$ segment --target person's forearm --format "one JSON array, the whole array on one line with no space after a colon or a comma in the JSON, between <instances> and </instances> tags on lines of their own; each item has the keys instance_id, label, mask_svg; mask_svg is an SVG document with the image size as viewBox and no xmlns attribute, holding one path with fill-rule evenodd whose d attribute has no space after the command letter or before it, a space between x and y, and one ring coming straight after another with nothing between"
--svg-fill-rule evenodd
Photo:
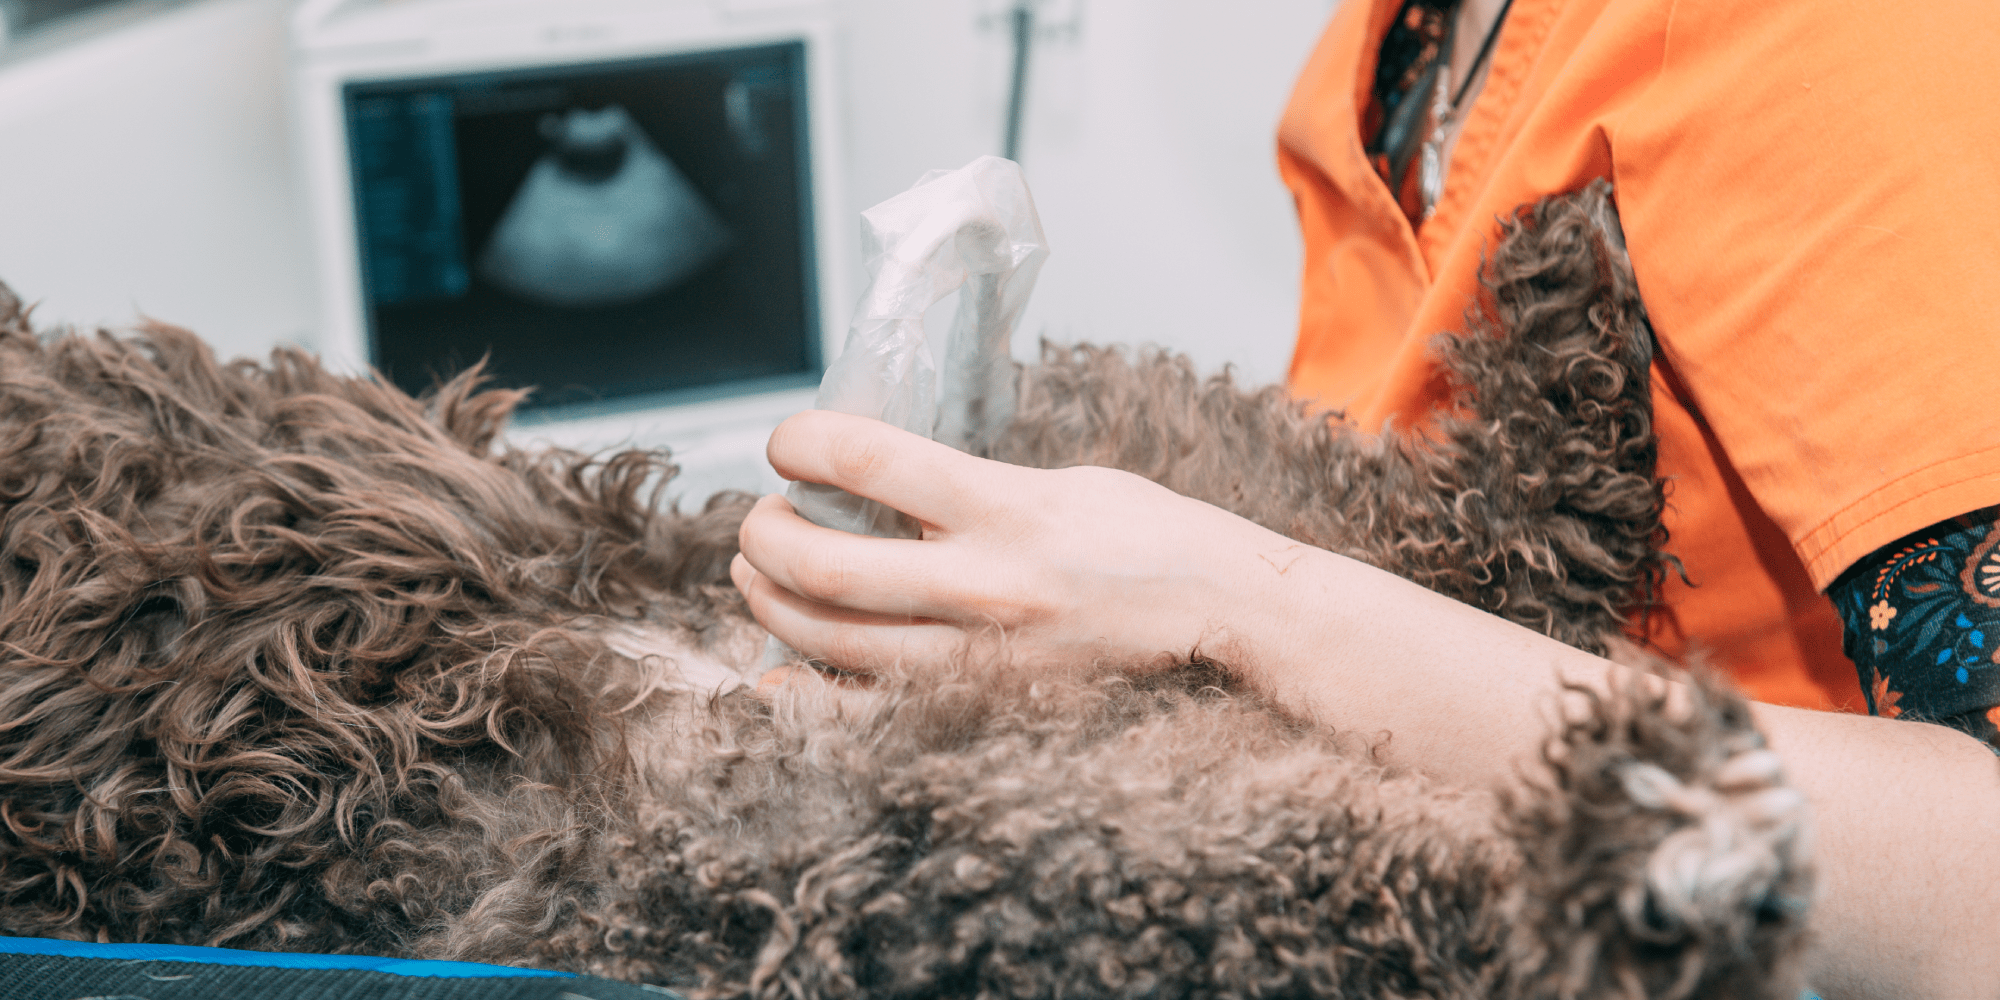
<instances>
[{"instance_id":1,"label":"person's forearm","mask_svg":"<svg viewBox=\"0 0 2000 1000\"><path fill-rule=\"evenodd\" d=\"M1820 893L1812 912L1811 982L1827 1000L1858 1000L1871 997L1990 998L2000 995L2000 833L2000 760L1975 739L1945 727L1915 722L1760 705L1755 707L1757 722L1786 763L1788 776L1814 806L1814 855Z\"/></svg>"},{"instance_id":2,"label":"person's forearm","mask_svg":"<svg viewBox=\"0 0 2000 1000\"><path fill-rule=\"evenodd\" d=\"M2000 995L2000 915L1989 898L2000 889L2000 763L1975 740L1940 726L1759 705L1755 716L1816 812L1815 860L1822 890L1812 913L1811 981L1828 1000L1880 997L1990 997ZM1564 680L1609 689L1627 670L1349 559L1300 549L1282 573L1283 586L1245 589L1260 594L1239 634L1278 637L1254 646L1244 666L1246 678L1290 707L1337 728L1387 732L1389 759L1469 787L1501 788L1533 765L1550 734Z\"/></svg>"},{"instance_id":3,"label":"person's forearm","mask_svg":"<svg viewBox=\"0 0 2000 1000\"><path fill-rule=\"evenodd\" d=\"M1257 637L1239 657L1243 678L1287 706L1337 730L1383 732L1389 737L1382 750L1392 762L1412 766L1457 785L1497 788L1514 780L1537 756L1549 736L1562 680L1607 690L1619 667L1388 573L1325 551L1297 545L1264 561L1286 567L1281 578L1244 581L1245 607L1236 634Z\"/></svg>"}]
</instances>

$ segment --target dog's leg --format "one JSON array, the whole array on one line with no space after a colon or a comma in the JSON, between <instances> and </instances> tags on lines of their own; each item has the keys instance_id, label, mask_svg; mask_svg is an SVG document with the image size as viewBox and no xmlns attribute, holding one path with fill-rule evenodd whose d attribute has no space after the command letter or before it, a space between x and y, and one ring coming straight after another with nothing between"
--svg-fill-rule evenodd
<instances>
[{"instance_id":1,"label":"dog's leg","mask_svg":"<svg viewBox=\"0 0 2000 1000\"><path fill-rule=\"evenodd\" d=\"M1185 358L1144 351L1135 360L1115 349L1045 347L1043 362L1023 370L1020 406L1012 426L986 452L991 458L1043 468L1092 463L1125 469L1289 535L1369 562L1573 644L1595 649L1619 621L1619 611L1643 602L1663 568L1648 377L1651 339L1605 186L1528 208L1509 227L1488 272L1493 311L1469 336L1439 338L1443 366L1461 389L1458 407L1423 434L1372 436L1316 415L1277 386L1246 392L1227 373L1202 380Z\"/></svg>"},{"instance_id":2,"label":"dog's leg","mask_svg":"<svg viewBox=\"0 0 2000 1000\"><path fill-rule=\"evenodd\" d=\"M1525 860L1509 964L1520 981L1511 995L1542 997L1712 998L1794 1000L1802 991L1800 964L1811 885L1807 855L1807 807L1802 794L1784 784L1778 758L1752 726L1747 704L1715 683L1697 678L1685 709L1632 689L1594 701L1590 712L1567 727L1549 753L1553 784L1509 811Z\"/></svg>"},{"instance_id":3,"label":"dog's leg","mask_svg":"<svg viewBox=\"0 0 2000 1000\"><path fill-rule=\"evenodd\" d=\"M1332 433L1323 419L1294 403L1280 385L1247 391L1226 372L1203 380L1185 357L1144 348L1134 358L1119 348L1084 345L1064 347L1044 343L1041 363L1023 368L1018 409L1007 429L982 453L1002 461L1043 468L1094 465L1133 471L1186 495L1210 502L1278 531L1289 531L1301 501L1300 476L1322 460Z\"/></svg>"},{"instance_id":4,"label":"dog's leg","mask_svg":"<svg viewBox=\"0 0 2000 1000\"><path fill-rule=\"evenodd\" d=\"M1512 219L1485 273L1491 314L1475 319L1473 336L1438 338L1441 361L1459 390L1457 410L1437 424L1435 446L1413 453L1427 480L1453 496L1455 529L1465 531L1491 580L1458 596L1583 646L1618 625L1618 612L1648 600L1671 561L1661 555L1663 494L1655 478L1656 441L1652 432L1650 364L1654 342L1606 183L1599 181L1577 194L1543 200Z\"/></svg>"}]
</instances>

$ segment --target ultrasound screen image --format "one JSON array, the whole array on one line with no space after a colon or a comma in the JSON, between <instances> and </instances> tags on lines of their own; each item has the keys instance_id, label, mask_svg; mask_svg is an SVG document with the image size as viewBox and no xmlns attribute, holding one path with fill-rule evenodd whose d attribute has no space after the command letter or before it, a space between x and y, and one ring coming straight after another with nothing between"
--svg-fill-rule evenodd
<instances>
[{"instance_id":1,"label":"ultrasound screen image","mask_svg":"<svg viewBox=\"0 0 2000 1000\"><path fill-rule=\"evenodd\" d=\"M803 43L787 43L625 62L347 85L345 99L371 361L403 389L418 393L486 358L496 385L537 388L528 405L665 401L722 386L812 384L820 370Z\"/></svg>"}]
</instances>

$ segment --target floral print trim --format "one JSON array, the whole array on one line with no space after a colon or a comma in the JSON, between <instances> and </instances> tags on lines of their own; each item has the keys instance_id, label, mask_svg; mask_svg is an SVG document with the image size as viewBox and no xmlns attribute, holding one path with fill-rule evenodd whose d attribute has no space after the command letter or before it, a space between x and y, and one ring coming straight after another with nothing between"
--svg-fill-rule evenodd
<instances>
[{"instance_id":1,"label":"floral print trim","mask_svg":"<svg viewBox=\"0 0 2000 1000\"><path fill-rule=\"evenodd\" d=\"M1969 733L2000 753L2000 508L1990 508L1944 522L1877 551L1851 568L1827 592L1844 624L1844 649L1856 666L1870 714L1942 723Z\"/></svg>"}]
</instances>

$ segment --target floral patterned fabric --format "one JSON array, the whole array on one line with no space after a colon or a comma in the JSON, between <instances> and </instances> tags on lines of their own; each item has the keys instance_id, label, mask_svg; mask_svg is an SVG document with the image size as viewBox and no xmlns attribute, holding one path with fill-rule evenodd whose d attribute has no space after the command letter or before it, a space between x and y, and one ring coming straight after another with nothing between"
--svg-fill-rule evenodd
<instances>
[{"instance_id":1,"label":"floral patterned fabric","mask_svg":"<svg viewBox=\"0 0 2000 1000\"><path fill-rule=\"evenodd\" d=\"M1430 126L1425 114L1440 70L1448 60L1452 26L1461 0L1405 0L1381 45L1376 69L1372 100L1363 115L1362 134L1371 138L1366 149L1371 164L1395 194L1413 226L1421 224L1425 213L1417 173L1409 169Z\"/></svg>"},{"instance_id":2,"label":"floral patterned fabric","mask_svg":"<svg viewBox=\"0 0 2000 1000\"><path fill-rule=\"evenodd\" d=\"M2000 508L1990 508L1944 522L1885 547L1855 565L1827 588L1845 626L1844 649L1856 665L1871 714L1941 723L1974 735L2000 754Z\"/></svg>"}]
</instances>

